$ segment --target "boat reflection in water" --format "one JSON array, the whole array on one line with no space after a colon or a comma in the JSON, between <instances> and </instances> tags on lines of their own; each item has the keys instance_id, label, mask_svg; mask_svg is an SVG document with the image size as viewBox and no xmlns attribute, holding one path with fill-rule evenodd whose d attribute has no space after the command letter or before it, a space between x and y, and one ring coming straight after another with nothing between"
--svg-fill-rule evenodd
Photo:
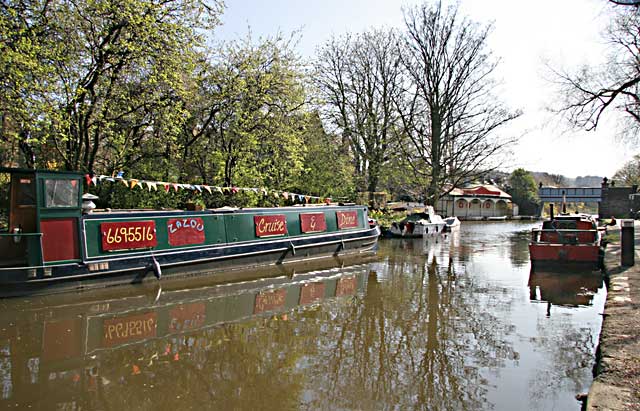
<instances>
[{"instance_id":1,"label":"boat reflection in water","mask_svg":"<svg viewBox=\"0 0 640 411\"><path fill-rule=\"evenodd\" d=\"M594 296L603 285L603 274L599 271L578 271L574 272L568 271L542 271L531 269L528 283L531 301L547 302L547 315L550 315L550 310L552 305L574 307L591 305Z\"/></svg>"},{"instance_id":2,"label":"boat reflection in water","mask_svg":"<svg viewBox=\"0 0 640 411\"><path fill-rule=\"evenodd\" d=\"M357 295L363 295L367 287L368 263L374 256L345 260L326 260L231 275L240 281L212 284L206 280L163 282L162 289L143 286L100 290L96 292L53 296L23 300L2 300L3 315L0 327L0 408L73 409L109 409L152 404L178 407L196 405L190 395L218 397L211 390L227 391L224 375L236 374L234 361L248 379L274 374L250 368L243 362L250 362L255 367L276 367L288 358L265 359L273 351L267 347L251 352L257 344L242 344L252 332L259 338L255 330L267 328L272 321L284 322L293 311L302 316L319 304L346 304ZM201 364L218 363L215 379ZM171 390L157 390L158 386L173 385ZM275 389L283 381L268 382Z\"/></svg>"}]
</instances>

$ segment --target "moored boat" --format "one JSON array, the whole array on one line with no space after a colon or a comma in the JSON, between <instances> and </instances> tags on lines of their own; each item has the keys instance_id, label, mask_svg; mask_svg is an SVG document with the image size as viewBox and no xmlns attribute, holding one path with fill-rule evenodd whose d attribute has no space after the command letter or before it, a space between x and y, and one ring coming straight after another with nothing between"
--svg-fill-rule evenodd
<instances>
[{"instance_id":1,"label":"moored boat","mask_svg":"<svg viewBox=\"0 0 640 411\"><path fill-rule=\"evenodd\" d=\"M88 212L82 208L83 175L78 173L28 170L2 168L0 172L9 175L10 183L7 227L0 234L0 296L50 292L121 283L140 282L147 278L175 277L238 267L266 265L346 254L358 254L375 248L379 232L378 226L369 227L366 207L322 205L269 208L234 209L229 208L197 211L171 210L108 210Z\"/></svg>"},{"instance_id":2,"label":"moored boat","mask_svg":"<svg viewBox=\"0 0 640 411\"><path fill-rule=\"evenodd\" d=\"M554 217L552 211L550 220L544 221L541 228L532 230L532 237L529 247L531 261L534 268L540 265L580 265L595 268L599 267L601 263L602 253L601 243L602 233L593 217L586 214L561 214Z\"/></svg>"},{"instance_id":3,"label":"moored boat","mask_svg":"<svg viewBox=\"0 0 640 411\"><path fill-rule=\"evenodd\" d=\"M454 232L459 230L461 224L460 220L456 217L455 216L451 216L451 217L444 218L443 220L446 224L443 230L443 232Z\"/></svg>"},{"instance_id":4,"label":"moored boat","mask_svg":"<svg viewBox=\"0 0 640 411\"><path fill-rule=\"evenodd\" d=\"M425 212L419 212L410 214L400 221L392 223L389 231L392 236L410 238L419 238L425 235L429 235L441 233L446 225L446 224L440 215L436 214L432 206L427 206Z\"/></svg>"}]
</instances>

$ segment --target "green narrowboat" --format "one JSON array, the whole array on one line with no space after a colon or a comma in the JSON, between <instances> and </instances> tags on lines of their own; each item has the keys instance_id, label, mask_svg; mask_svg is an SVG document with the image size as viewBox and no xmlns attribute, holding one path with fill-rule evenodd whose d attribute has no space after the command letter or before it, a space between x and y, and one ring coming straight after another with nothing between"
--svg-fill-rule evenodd
<instances>
[{"instance_id":1,"label":"green narrowboat","mask_svg":"<svg viewBox=\"0 0 640 411\"><path fill-rule=\"evenodd\" d=\"M240 209L217 209L197 211L173 210L91 210L83 207L83 175L79 173L0 168L0 173L9 185L0 220L0 296L21 295L52 292L116 284L140 282L148 278L172 277L214 272L225 269L274 264L340 255L368 252L375 248L379 232L378 226L369 226L366 206L341 206L325 205Z\"/></svg>"}]
</instances>

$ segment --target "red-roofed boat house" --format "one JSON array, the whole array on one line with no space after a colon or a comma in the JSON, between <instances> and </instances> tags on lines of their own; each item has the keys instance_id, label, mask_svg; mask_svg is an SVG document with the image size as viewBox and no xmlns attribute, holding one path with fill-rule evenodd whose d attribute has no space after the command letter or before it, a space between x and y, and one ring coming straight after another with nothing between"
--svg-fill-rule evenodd
<instances>
[{"instance_id":1,"label":"red-roofed boat house","mask_svg":"<svg viewBox=\"0 0 640 411\"><path fill-rule=\"evenodd\" d=\"M479 185L463 188L455 188L439 200L436 208L436 212L444 216L455 216L462 220L499 219L510 217L517 214L517 206L512 201L510 195L493 185Z\"/></svg>"}]
</instances>

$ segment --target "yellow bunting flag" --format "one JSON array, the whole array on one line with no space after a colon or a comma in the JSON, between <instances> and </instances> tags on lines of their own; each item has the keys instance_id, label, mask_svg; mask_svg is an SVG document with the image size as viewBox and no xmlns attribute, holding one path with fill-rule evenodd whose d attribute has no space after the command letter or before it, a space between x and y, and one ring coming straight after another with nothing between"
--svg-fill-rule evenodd
<instances>
[{"instance_id":1,"label":"yellow bunting flag","mask_svg":"<svg viewBox=\"0 0 640 411\"><path fill-rule=\"evenodd\" d=\"M139 180L135 179L131 179L130 182L130 188L132 189L137 185L138 185Z\"/></svg>"}]
</instances>

